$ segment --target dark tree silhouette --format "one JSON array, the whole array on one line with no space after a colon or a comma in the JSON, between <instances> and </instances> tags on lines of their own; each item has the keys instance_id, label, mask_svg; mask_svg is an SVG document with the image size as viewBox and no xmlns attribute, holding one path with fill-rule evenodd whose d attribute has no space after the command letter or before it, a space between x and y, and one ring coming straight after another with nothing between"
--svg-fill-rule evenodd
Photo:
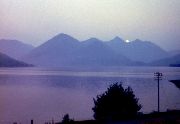
<instances>
[{"instance_id":1,"label":"dark tree silhouette","mask_svg":"<svg viewBox=\"0 0 180 124\"><path fill-rule=\"evenodd\" d=\"M138 102L138 100L135 96L131 88L129 87L125 89L123 88L121 83L116 83L111 85L110 85L106 92L102 94L97 96L97 99L93 99L94 101L95 106L91 109L94 111L94 118L97 120L118 120L131 119L135 117L140 109L141 109L141 105Z\"/></svg>"},{"instance_id":2,"label":"dark tree silhouette","mask_svg":"<svg viewBox=\"0 0 180 124\"><path fill-rule=\"evenodd\" d=\"M65 114L61 123L62 124L70 124L74 122L73 119L71 119L69 118L69 114L66 114L66 116Z\"/></svg>"}]
</instances>

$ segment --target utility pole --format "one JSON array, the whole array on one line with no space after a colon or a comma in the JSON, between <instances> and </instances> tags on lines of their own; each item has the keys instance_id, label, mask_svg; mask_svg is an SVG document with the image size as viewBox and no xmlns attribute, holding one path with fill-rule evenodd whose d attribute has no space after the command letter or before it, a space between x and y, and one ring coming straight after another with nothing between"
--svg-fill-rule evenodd
<instances>
[{"instance_id":1,"label":"utility pole","mask_svg":"<svg viewBox=\"0 0 180 124\"><path fill-rule=\"evenodd\" d=\"M162 73L158 72L156 72L154 73L155 79L156 81L157 79L158 85L158 112L160 112L160 107L159 102L160 104L159 99L159 81L162 80L162 75L163 77Z\"/></svg>"}]
</instances>

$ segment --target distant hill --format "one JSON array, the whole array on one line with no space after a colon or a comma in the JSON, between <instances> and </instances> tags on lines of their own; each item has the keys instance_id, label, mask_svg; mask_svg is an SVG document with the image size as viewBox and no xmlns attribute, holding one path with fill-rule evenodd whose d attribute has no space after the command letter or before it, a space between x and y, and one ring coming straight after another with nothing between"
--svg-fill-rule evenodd
<instances>
[{"instance_id":1,"label":"distant hill","mask_svg":"<svg viewBox=\"0 0 180 124\"><path fill-rule=\"evenodd\" d=\"M118 53L120 53L130 59L134 61L139 61L147 63L153 61L160 59L165 58L169 56L169 53L164 50L158 46L150 42L146 41L142 41L138 39L137 39L134 41L128 42L128 43L122 40L121 38L117 37L112 40L108 42L106 42L110 47Z\"/></svg>"},{"instance_id":2,"label":"distant hill","mask_svg":"<svg viewBox=\"0 0 180 124\"><path fill-rule=\"evenodd\" d=\"M172 57L173 56L180 54L180 50L171 50L173 51L169 51L169 53Z\"/></svg>"},{"instance_id":3,"label":"distant hill","mask_svg":"<svg viewBox=\"0 0 180 124\"><path fill-rule=\"evenodd\" d=\"M127 65L133 65L134 63L126 57L118 53L118 54L108 46L104 43L97 39L93 38L83 42L80 42L76 39L66 34L59 34L33 50L26 56L22 59L33 64L41 66L96 66L106 66Z\"/></svg>"},{"instance_id":4,"label":"distant hill","mask_svg":"<svg viewBox=\"0 0 180 124\"><path fill-rule=\"evenodd\" d=\"M34 47L31 45L22 43L22 42L16 40L12 40L2 39L0 41L0 52L1 52L11 57L18 59L31 51Z\"/></svg>"},{"instance_id":5,"label":"distant hill","mask_svg":"<svg viewBox=\"0 0 180 124\"><path fill-rule=\"evenodd\" d=\"M0 53L0 67L24 67L33 66L29 64L27 64L25 63L14 59L2 53Z\"/></svg>"},{"instance_id":6,"label":"distant hill","mask_svg":"<svg viewBox=\"0 0 180 124\"><path fill-rule=\"evenodd\" d=\"M158 60L151 63L150 64L150 65L155 66L180 66L180 54L178 55L176 55L172 57L170 57L163 59Z\"/></svg>"}]
</instances>

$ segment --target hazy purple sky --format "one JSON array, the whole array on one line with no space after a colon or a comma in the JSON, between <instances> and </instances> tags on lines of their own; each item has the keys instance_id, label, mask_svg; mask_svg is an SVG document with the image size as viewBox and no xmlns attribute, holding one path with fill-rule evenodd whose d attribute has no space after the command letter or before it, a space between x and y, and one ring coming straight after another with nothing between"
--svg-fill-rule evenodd
<instances>
[{"instance_id":1,"label":"hazy purple sky","mask_svg":"<svg viewBox=\"0 0 180 124\"><path fill-rule=\"evenodd\" d=\"M137 38L144 40L148 40L153 42L168 50L176 49L180 49L180 0L0 0L0 38L17 39L34 45L38 45L42 43L55 35L59 33L66 33L80 40L84 40L92 37L96 37L102 40L109 40L116 36L121 37L126 40L133 40Z\"/></svg>"}]
</instances>

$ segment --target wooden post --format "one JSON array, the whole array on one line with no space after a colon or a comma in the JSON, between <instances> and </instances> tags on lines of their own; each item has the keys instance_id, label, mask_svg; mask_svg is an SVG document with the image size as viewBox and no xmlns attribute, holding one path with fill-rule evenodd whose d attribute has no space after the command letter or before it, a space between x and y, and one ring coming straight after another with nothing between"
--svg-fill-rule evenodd
<instances>
[{"instance_id":1,"label":"wooden post","mask_svg":"<svg viewBox=\"0 0 180 124\"><path fill-rule=\"evenodd\" d=\"M31 124L33 124L33 120L31 120Z\"/></svg>"}]
</instances>

